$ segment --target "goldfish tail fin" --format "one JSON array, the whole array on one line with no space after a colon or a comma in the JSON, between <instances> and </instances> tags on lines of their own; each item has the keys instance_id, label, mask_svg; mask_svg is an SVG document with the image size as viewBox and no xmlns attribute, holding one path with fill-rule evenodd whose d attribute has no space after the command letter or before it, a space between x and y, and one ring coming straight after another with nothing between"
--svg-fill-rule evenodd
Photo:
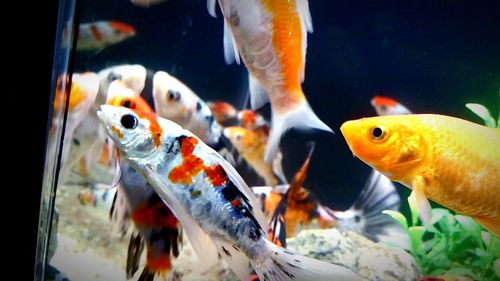
<instances>
[{"instance_id":1,"label":"goldfish tail fin","mask_svg":"<svg viewBox=\"0 0 500 281\"><path fill-rule=\"evenodd\" d=\"M494 234L498 237L500 237L500 218L478 217L474 217L478 223Z\"/></svg>"},{"instance_id":2,"label":"goldfish tail fin","mask_svg":"<svg viewBox=\"0 0 500 281\"><path fill-rule=\"evenodd\" d=\"M315 129L327 131L333 133L332 129L322 121L318 117L311 108L307 102L304 102L292 111L283 114L279 114L273 111L272 116L272 124L271 131L269 136L264 160L269 163L275 158L279 148L280 139L286 131L292 128L311 129Z\"/></svg>"},{"instance_id":3,"label":"goldfish tail fin","mask_svg":"<svg viewBox=\"0 0 500 281\"><path fill-rule=\"evenodd\" d=\"M132 278L139 268L139 264L140 260L144 247L144 242L141 235L137 232L135 232L131 235L128 247L126 267L126 273L127 279ZM140 275L142 276L144 274L144 273Z\"/></svg>"},{"instance_id":4,"label":"goldfish tail fin","mask_svg":"<svg viewBox=\"0 0 500 281\"><path fill-rule=\"evenodd\" d=\"M271 281L286 280L302 281L309 280L324 281L328 280L347 281L362 280L359 276L347 268L339 265L329 263L295 254L281 247L276 245L269 241L267 242L270 252L259 264L252 264L260 280L267 280Z\"/></svg>"}]
</instances>

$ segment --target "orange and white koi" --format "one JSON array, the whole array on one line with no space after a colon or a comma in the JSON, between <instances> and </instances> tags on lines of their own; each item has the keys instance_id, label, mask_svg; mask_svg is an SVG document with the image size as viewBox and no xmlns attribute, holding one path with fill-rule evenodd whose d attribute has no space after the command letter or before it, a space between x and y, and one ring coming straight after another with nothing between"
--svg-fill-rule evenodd
<instances>
[{"instance_id":1,"label":"orange and white koi","mask_svg":"<svg viewBox=\"0 0 500 281\"><path fill-rule=\"evenodd\" d=\"M276 226L277 223L284 224L286 231L286 237L293 237L300 229L321 228L327 228L334 227L359 233L376 242L383 241L404 246L408 244L403 235L406 235L400 225L386 215L382 214L382 210L399 210L400 204L400 197L391 181L376 171L372 172L353 205L345 211L333 210L321 204L319 199L303 186L312 154L312 148L311 151L303 164L294 176L290 184L271 187L252 187L253 191L262 199L262 205L267 216L273 216L271 224L274 229L274 237L278 237L281 226Z\"/></svg>"},{"instance_id":2,"label":"orange and white koi","mask_svg":"<svg viewBox=\"0 0 500 281\"><path fill-rule=\"evenodd\" d=\"M207 104L187 86L176 78L163 71L157 71L153 78L153 97L156 111L159 116L166 118L188 129L205 142L211 145L217 144L222 133L219 125L215 121L211 111Z\"/></svg>"},{"instance_id":3,"label":"orange and white koi","mask_svg":"<svg viewBox=\"0 0 500 281\"><path fill-rule=\"evenodd\" d=\"M111 21L100 21L89 23L80 24L79 28L77 46L77 50L82 51L99 51L109 46L123 41L135 35L135 30L133 26L119 21L109 20Z\"/></svg>"},{"instance_id":4,"label":"orange and white koi","mask_svg":"<svg viewBox=\"0 0 500 281\"><path fill-rule=\"evenodd\" d=\"M399 182L412 189L421 217L426 224L430 221L430 206L427 198L455 211L474 218L482 225L497 235L500 235L500 194L498 190L500 183L500 155L498 151L500 144L500 128L490 128L461 119L442 115L430 114L381 116L348 121L341 126L342 133L354 155L392 180Z\"/></svg>"},{"instance_id":5,"label":"orange and white koi","mask_svg":"<svg viewBox=\"0 0 500 281\"><path fill-rule=\"evenodd\" d=\"M413 113L410 110L400 103L393 99L385 96L376 96L371 100L371 104L375 109L376 111L379 116L392 115L398 115L409 114Z\"/></svg>"},{"instance_id":6,"label":"orange and white koi","mask_svg":"<svg viewBox=\"0 0 500 281\"><path fill-rule=\"evenodd\" d=\"M253 110L245 109L247 110L242 110L237 113L237 117L239 121L241 126L247 129L251 130L264 127L268 130L269 130L269 125L268 123L263 116L259 114Z\"/></svg>"},{"instance_id":7,"label":"orange and white koi","mask_svg":"<svg viewBox=\"0 0 500 281\"><path fill-rule=\"evenodd\" d=\"M317 129L333 132L312 110L303 92L301 84L305 76L305 63L307 40L307 32L313 32L312 23L307 0L294 0L290 1L276 0L218 0L224 19L224 48L226 62L239 61L240 55L249 72L249 77L251 104L253 109L259 108L270 100L272 113L272 126L265 158L266 162L271 161L276 155L282 135L290 128ZM215 17L215 10L216 0L208 0L209 13Z\"/></svg>"},{"instance_id":8,"label":"orange and white koi","mask_svg":"<svg viewBox=\"0 0 500 281\"><path fill-rule=\"evenodd\" d=\"M179 256L179 246L181 238L180 231L180 224L169 208L158 196L152 187L124 160L120 160L120 179L117 186L117 197L124 197L116 200L125 203L113 205L112 218L118 218L114 221L123 229L127 228L119 218L130 217L138 232L133 234L129 243L126 268L127 278L131 278L139 268L141 254L145 242L147 251L147 258L145 266L138 280L152 280L157 274L164 280L171 278L172 270L172 258ZM110 84L107 104L137 110L149 114L155 114L147 102L130 89L120 80L115 80Z\"/></svg>"},{"instance_id":9,"label":"orange and white koi","mask_svg":"<svg viewBox=\"0 0 500 281\"><path fill-rule=\"evenodd\" d=\"M107 68L100 71L98 73L100 79L99 94L97 105L105 104L108 97L108 92L110 84L115 80L119 80L123 82L125 86L132 90L137 96L141 93L145 87L148 73L147 69L143 66L139 64L125 64L121 65L118 65ZM98 109L96 107L96 112Z\"/></svg>"},{"instance_id":10,"label":"orange and white koi","mask_svg":"<svg viewBox=\"0 0 500 281\"><path fill-rule=\"evenodd\" d=\"M121 107L103 105L98 113L99 117L105 126L108 134L120 150L123 156L140 175L144 176L158 194L167 204L181 223L188 237L199 257L205 260L205 265L211 265L216 261L218 251L231 268L241 280L249 280L252 270L255 270L260 280L362 280L355 273L344 267L297 255L270 242L266 237L267 226L263 215L252 192L231 165L193 134L167 119ZM217 252L213 251L215 245Z\"/></svg>"},{"instance_id":11,"label":"orange and white koi","mask_svg":"<svg viewBox=\"0 0 500 281\"><path fill-rule=\"evenodd\" d=\"M232 105L226 102L217 100L218 101L207 102L207 104L211 111L217 123L222 126L227 126L230 122L236 118L238 112L237 111Z\"/></svg>"}]
</instances>

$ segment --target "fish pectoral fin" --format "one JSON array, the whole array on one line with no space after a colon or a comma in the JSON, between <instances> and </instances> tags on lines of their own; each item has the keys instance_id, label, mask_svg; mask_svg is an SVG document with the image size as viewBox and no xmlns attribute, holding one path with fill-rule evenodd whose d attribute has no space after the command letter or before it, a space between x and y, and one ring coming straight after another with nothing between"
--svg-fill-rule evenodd
<instances>
[{"instance_id":1,"label":"fish pectoral fin","mask_svg":"<svg viewBox=\"0 0 500 281\"><path fill-rule=\"evenodd\" d=\"M260 108L269 102L269 98L266 91L259 81L249 72L249 85L250 101L251 107L254 111L255 110Z\"/></svg>"},{"instance_id":2,"label":"fish pectoral fin","mask_svg":"<svg viewBox=\"0 0 500 281\"><path fill-rule=\"evenodd\" d=\"M430 223L431 219L431 207L429 202L425 194L425 179L421 176L417 176L413 181L412 185L413 189L412 194L409 196L414 196L418 207L419 215L423 223L426 224Z\"/></svg>"},{"instance_id":3,"label":"fish pectoral fin","mask_svg":"<svg viewBox=\"0 0 500 281\"><path fill-rule=\"evenodd\" d=\"M493 233L498 237L500 236L500 217L486 217L482 216L484 217L473 217L476 221L488 230Z\"/></svg>"}]
</instances>

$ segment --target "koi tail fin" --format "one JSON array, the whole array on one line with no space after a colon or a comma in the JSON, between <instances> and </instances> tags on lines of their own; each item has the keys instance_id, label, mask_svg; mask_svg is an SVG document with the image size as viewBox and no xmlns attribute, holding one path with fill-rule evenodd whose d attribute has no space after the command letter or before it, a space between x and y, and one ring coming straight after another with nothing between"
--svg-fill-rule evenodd
<instances>
[{"instance_id":1,"label":"koi tail fin","mask_svg":"<svg viewBox=\"0 0 500 281\"><path fill-rule=\"evenodd\" d=\"M280 139L286 131L292 128L307 129L315 129L327 131L333 133L332 129L322 121L318 117L311 108L307 102L304 102L295 109L289 112L282 114L278 114L273 109L272 118L272 126L268 141L264 159L268 164L275 158L279 148Z\"/></svg>"},{"instance_id":2,"label":"koi tail fin","mask_svg":"<svg viewBox=\"0 0 500 281\"><path fill-rule=\"evenodd\" d=\"M340 281L361 281L362 279L348 268L299 255L291 252L268 241L267 241L270 252L259 264L252 264L260 280L279 281L283 280L304 281L308 280L323 281L331 280Z\"/></svg>"}]
</instances>

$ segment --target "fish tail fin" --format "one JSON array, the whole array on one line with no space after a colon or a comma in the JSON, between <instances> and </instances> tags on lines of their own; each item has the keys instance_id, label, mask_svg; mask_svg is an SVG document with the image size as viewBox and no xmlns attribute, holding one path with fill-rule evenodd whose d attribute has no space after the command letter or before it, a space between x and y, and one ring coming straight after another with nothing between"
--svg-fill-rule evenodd
<instances>
[{"instance_id":1,"label":"fish tail fin","mask_svg":"<svg viewBox=\"0 0 500 281\"><path fill-rule=\"evenodd\" d=\"M323 281L329 280L344 281L362 280L359 276L347 268L339 265L332 264L293 253L268 241L267 241L270 252L259 264L252 264L260 280L279 281L283 280L304 281L308 280Z\"/></svg>"},{"instance_id":2,"label":"fish tail fin","mask_svg":"<svg viewBox=\"0 0 500 281\"><path fill-rule=\"evenodd\" d=\"M272 117L272 125L270 134L268 140L265 156L264 158L267 163L269 163L275 158L279 148L280 139L286 131L292 128L311 129L315 129L327 131L333 133L332 129L322 121L319 118L314 112L307 102L303 102L293 110L285 113L279 114L273 110Z\"/></svg>"},{"instance_id":3,"label":"fish tail fin","mask_svg":"<svg viewBox=\"0 0 500 281\"><path fill-rule=\"evenodd\" d=\"M500 237L500 218L479 217L475 217L473 218L477 220L476 221L488 230L495 234L498 237Z\"/></svg>"},{"instance_id":4,"label":"fish tail fin","mask_svg":"<svg viewBox=\"0 0 500 281\"><path fill-rule=\"evenodd\" d=\"M351 208L344 212L333 212L338 224L342 228L359 232L370 239L377 242L396 234L398 232L405 232L393 219L381 212L385 210L393 210L398 211L401 204L401 199L392 181L373 169L365 185ZM354 220L352 217L354 214Z\"/></svg>"}]
</instances>

